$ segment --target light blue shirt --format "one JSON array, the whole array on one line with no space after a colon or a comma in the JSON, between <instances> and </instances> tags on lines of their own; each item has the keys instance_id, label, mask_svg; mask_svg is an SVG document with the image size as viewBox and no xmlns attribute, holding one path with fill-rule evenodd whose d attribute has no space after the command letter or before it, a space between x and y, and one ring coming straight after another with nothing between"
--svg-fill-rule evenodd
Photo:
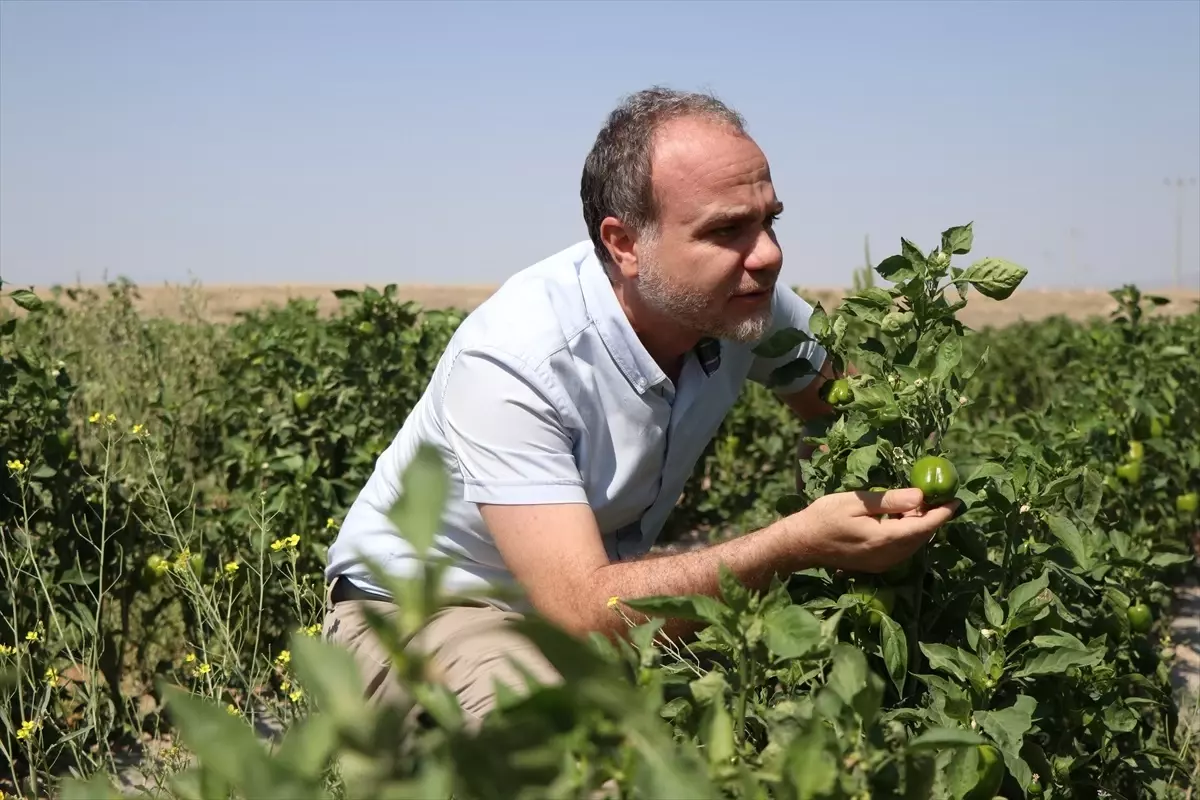
<instances>
[{"instance_id":1,"label":"light blue shirt","mask_svg":"<svg viewBox=\"0 0 1200 800\"><path fill-rule=\"evenodd\" d=\"M387 519L387 511L398 496L401 475L421 442L434 444L449 472L450 484L442 531L434 543L435 553L453 558L454 566L444 574L443 591L487 594L493 587L519 591L482 519L476 504L587 503L593 510L610 560L629 559L646 553L654 544L698 460L748 380L765 383L774 368L800 356L820 368L826 353L810 339L774 360L753 355L754 344L708 341L719 353L719 364L690 353L675 386L638 340L589 241L585 240L515 274L460 323L427 387L351 507L328 554L327 581L343 574L361 588L382 593L358 558L365 554L397 576L409 576L416 565L412 550ZM774 290L772 330L791 326L807 332L812 307L780 281ZM775 390L781 394L799 391L813 379L808 375ZM500 607L522 608L497 597Z\"/></svg>"}]
</instances>

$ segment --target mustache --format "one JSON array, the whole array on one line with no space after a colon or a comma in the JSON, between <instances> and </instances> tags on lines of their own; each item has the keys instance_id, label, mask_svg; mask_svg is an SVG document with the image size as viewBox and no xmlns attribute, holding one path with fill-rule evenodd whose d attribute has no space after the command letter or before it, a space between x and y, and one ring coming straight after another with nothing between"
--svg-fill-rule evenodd
<instances>
[{"instance_id":1,"label":"mustache","mask_svg":"<svg viewBox=\"0 0 1200 800\"><path fill-rule=\"evenodd\" d=\"M778 276L774 274L767 283L758 283L738 288L730 293L730 297L744 294L748 294L773 290L777 282Z\"/></svg>"}]
</instances>

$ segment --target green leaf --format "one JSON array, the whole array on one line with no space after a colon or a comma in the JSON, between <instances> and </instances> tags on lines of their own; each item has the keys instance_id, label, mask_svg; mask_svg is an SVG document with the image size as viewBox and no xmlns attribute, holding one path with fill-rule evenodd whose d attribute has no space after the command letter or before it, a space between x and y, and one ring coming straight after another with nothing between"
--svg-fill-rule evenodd
<instances>
[{"instance_id":1,"label":"green leaf","mask_svg":"<svg viewBox=\"0 0 1200 800\"><path fill-rule=\"evenodd\" d=\"M748 609L750 601L750 591L742 582L726 561L720 561L718 568L718 582L725 605L736 612L741 612Z\"/></svg>"},{"instance_id":2,"label":"green leaf","mask_svg":"<svg viewBox=\"0 0 1200 800\"><path fill-rule=\"evenodd\" d=\"M931 668L945 672L954 676L964 682L968 681L974 676L982 674L983 666L978 657L962 649L941 644L920 642L919 647L926 657Z\"/></svg>"},{"instance_id":3,"label":"green leaf","mask_svg":"<svg viewBox=\"0 0 1200 800\"><path fill-rule=\"evenodd\" d=\"M810 361L804 358L797 358L772 370L768 378L768 388L776 388L786 386L806 376L819 374L817 370Z\"/></svg>"},{"instance_id":4,"label":"green leaf","mask_svg":"<svg viewBox=\"0 0 1200 800\"><path fill-rule=\"evenodd\" d=\"M867 484L870 470L878 463L877 444L874 443L854 449L846 459L846 475L855 479L855 486L861 487Z\"/></svg>"},{"instance_id":5,"label":"green leaf","mask_svg":"<svg viewBox=\"0 0 1200 800\"><path fill-rule=\"evenodd\" d=\"M915 277L916 273L913 264L904 255L894 255L884 259L874 268L881 277L896 283L900 283Z\"/></svg>"},{"instance_id":6,"label":"green leaf","mask_svg":"<svg viewBox=\"0 0 1200 800\"><path fill-rule=\"evenodd\" d=\"M797 800L811 800L830 796L836 785L840 769L834 743L828 730L823 725L813 724L790 742L785 759L784 773L790 782Z\"/></svg>"},{"instance_id":7,"label":"green leaf","mask_svg":"<svg viewBox=\"0 0 1200 800\"><path fill-rule=\"evenodd\" d=\"M923 252L914 243L907 239L902 237L901 240L901 253L912 265L918 269L926 264L927 259Z\"/></svg>"},{"instance_id":8,"label":"green leaf","mask_svg":"<svg viewBox=\"0 0 1200 800\"><path fill-rule=\"evenodd\" d=\"M727 764L735 756L735 745L733 720L725 703L713 703L708 708L708 723L705 740L706 752L708 760L711 765Z\"/></svg>"},{"instance_id":9,"label":"green leaf","mask_svg":"<svg viewBox=\"0 0 1200 800\"><path fill-rule=\"evenodd\" d=\"M878 287L870 287L863 289L847 298L842 302L856 301L870 307L886 310L892 307L892 298L890 293L885 289Z\"/></svg>"},{"instance_id":10,"label":"green leaf","mask_svg":"<svg viewBox=\"0 0 1200 800\"><path fill-rule=\"evenodd\" d=\"M960 277L960 281L967 281L984 295L995 300L1003 300L1008 298L1018 286L1027 274L1027 269L1002 259L988 257L968 266Z\"/></svg>"},{"instance_id":11,"label":"green leaf","mask_svg":"<svg viewBox=\"0 0 1200 800\"><path fill-rule=\"evenodd\" d=\"M973 470L963 482L964 486L972 487L989 478L998 477L1007 477L1008 473L1006 469L1001 465L995 462L985 461Z\"/></svg>"},{"instance_id":12,"label":"green leaf","mask_svg":"<svg viewBox=\"0 0 1200 800\"><path fill-rule=\"evenodd\" d=\"M336 728L331 718L321 715L311 715L293 724L286 732L281 743L276 757L281 766L297 777L305 781L311 781L320 778L330 761L337 744Z\"/></svg>"},{"instance_id":13,"label":"green leaf","mask_svg":"<svg viewBox=\"0 0 1200 800\"><path fill-rule=\"evenodd\" d=\"M1148 563L1152 566L1163 568L1192 562L1195 557L1189 554L1179 553L1158 553L1150 558Z\"/></svg>"},{"instance_id":14,"label":"green leaf","mask_svg":"<svg viewBox=\"0 0 1200 800\"><path fill-rule=\"evenodd\" d=\"M823 637L820 622L814 614L796 605L787 605L769 612L765 619L765 641L768 648L778 658L786 660L803 657L820 649L823 643Z\"/></svg>"},{"instance_id":15,"label":"green leaf","mask_svg":"<svg viewBox=\"0 0 1200 800\"><path fill-rule=\"evenodd\" d=\"M938 727L929 729L908 743L907 750L911 752L941 750L946 748L965 747L973 747L986 743L984 738L968 729L962 729Z\"/></svg>"},{"instance_id":16,"label":"green leaf","mask_svg":"<svg viewBox=\"0 0 1200 800\"><path fill-rule=\"evenodd\" d=\"M1032 677L1038 675L1063 674L1071 667L1093 667L1104 661L1105 653L1103 649L1085 650L1064 647L1052 650L1039 652L1031 658L1027 659L1023 667L1013 673L1013 677L1019 678Z\"/></svg>"},{"instance_id":17,"label":"green leaf","mask_svg":"<svg viewBox=\"0 0 1200 800\"><path fill-rule=\"evenodd\" d=\"M66 777L62 782L60 800L126 800L128 796L113 785L110 779L104 773L96 773L86 780Z\"/></svg>"},{"instance_id":18,"label":"green leaf","mask_svg":"<svg viewBox=\"0 0 1200 800\"><path fill-rule=\"evenodd\" d=\"M186 747L196 755L203 769L249 796L263 795L263 779L269 780L272 772L265 750L260 744L251 728L239 717L231 716L222 708L179 687L160 681L160 689L170 717L174 722Z\"/></svg>"},{"instance_id":19,"label":"green leaf","mask_svg":"<svg viewBox=\"0 0 1200 800\"><path fill-rule=\"evenodd\" d=\"M995 741L1004 758L1006 766L1020 786L1027 786L1032 777L1032 771L1020 755L1024 742L1024 737L1032 726L1033 714L1037 707L1037 702L1032 697L1020 695L1010 708L990 711L976 711L974 717L980 728Z\"/></svg>"},{"instance_id":20,"label":"green leaf","mask_svg":"<svg viewBox=\"0 0 1200 800\"><path fill-rule=\"evenodd\" d=\"M19 307L27 311L34 312L44 309L44 302L32 291L25 289L19 289L11 292L9 296Z\"/></svg>"},{"instance_id":21,"label":"green leaf","mask_svg":"<svg viewBox=\"0 0 1200 800\"><path fill-rule=\"evenodd\" d=\"M415 550L422 555L427 553L442 525L442 517L449 486L449 478L438 451L432 445L422 444L401 478L402 492L389 511L388 518Z\"/></svg>"},{"instance_id":22,"label":"green leaf","mask_svg":"<svg viewBox=\"0 0 1200 800\"><path fill-rule=\"evenodd\" d=\"M963 352L961 338L951 337L944 341L936 351L935 364L931 378L936 382L942 382L949 378L962 358Z\"/></svg>"},{"instance_id":23,"label":"green leaf","mask_svg":"<svg viewBox=\"0 0 1200 800\"><path fill-rule=\"evenodd\" d=\"M731 617L730 610L717 599L704 595L687 595L683 596L653 596L638 598L621 599L622 603L645 614L660 616L667 619L679 619L719 624Z\"/></svg>"},{"instance_id":24,"label":"green leaf","mask_svg":"<svg viewBox=\"0 0 1200 800\"><path fill-rule=\"evenodd\" d=\"M1093 565L1093 561L1083 537L1075 525L1067 518L1058 514L1049 514L1046 521L1051 532L1070 553L1077 564L1085 570L1090 569Z\"/></svg>"},{"instance_id":25,"label":"green leaf","mask_svg":"<svg viewBox=\"0 0 1200 800\"><path fill-rule=\"evenodd\" d=\"M827 684L845 704L851 705L857 694L867 687L868 666L865 654L858 648L845 643L838 643L833 649L833 664Z\"/></svg>"},{"instance_id":26,"label":"green leaf","mask_svg":"<svg viewBox=\"0 0 1200 800\"><path fill-rule=\"evenodd\" d=\"M702 704L725 703L725 695L728 684L722 673L714 670L706 673L703 677L690 682L690 687L693 697Z\"/></svg>"},{"instance_id":27,"label":"green leaf","mask_svg":"<svg viewBox=\"0 0 1200 800\"><path fill-rule=\"evenodd\" d=\"M984 604L985 616L989 624L996 628L1002 628L1005 616L1003 608L999 605L989 591L985 586L984 593Z\"/></svg>"},{"instance_id":28,"label":"green leaf","mask_svg":"<svg viewBox=\"0 0 1200 800\"><path fill-rule=\"evenodd\" d=\"M1007 603L1010 620L1014 618L1027 607L1043 605L1050 600L1046 598L1039 599L1039 595L1047 589L1049 585L1048 573L1043 571L1038 577L1014 587L1009 594Z\"/></svg>"},{"instance_id":29,"label":"green leaf","mask_svg":"<svg viewBox=\"0 0 1200 800\"><path fill-rule=\"evenodd\" d=\"M794 327L787 327L778 330L751 350L755 355L769 359L782 357L799 345L811 339L808 334Z\"/></svg>"},{"instance_id":30,"label":"green leaf","mask_svg":"<svg viewBox=\"0 0 1200 800\"><path fill-rule=\"evenodd\" d=\"M947 253L960 255L969 253L973 243L973 222L965 225L951 227L942 233L941 242L941 249Z\"/></svg>"},{"instance_id":31,"label":"green leaf","mask_svg":"<svg viewBox=\"0 0 1200 800\"><path fill-rule=\"evenodd\" d=\"M883 658L890 677L899 695L903 696L905 681L907 677L908 663L908 646L907 637L901 625L887 615L881 615L881 646Z\"/></svg>"},{"instance_id":32,"label":"green leaf","mask_svg":"<svg viewBox=\"0 0 1200 800\"><path fill-rule=\"evenodd\" d=\"M291 637L292 665L301 684L310 695L321 712L329 717L340 731L354 740L365 743L368 739L373 717L364 698L364 687L352 654L344 648L322 639L296 634Z\"/></svg>"}]
</instances>

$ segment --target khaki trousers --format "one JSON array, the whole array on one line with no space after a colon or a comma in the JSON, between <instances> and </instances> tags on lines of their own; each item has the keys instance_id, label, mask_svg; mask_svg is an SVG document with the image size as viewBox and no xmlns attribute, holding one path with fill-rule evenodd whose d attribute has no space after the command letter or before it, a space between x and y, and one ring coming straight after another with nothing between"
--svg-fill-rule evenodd
<instances>
[{"instance_id":1,"label":"khaki trousers","mask_svg":"<svg viewBox=\"0 0 1200 800\"><path fill-rule=\"evenodd\" d=\"M542 685L554 685L561 681L561 676L530 641L509 627L510 622L520 618L520 614L485 605L474 606L462 605L440 609L411 640L407 648L430 660L433 674L457 696L468 729L475 730L496 704L495 681L520 694L524 694L526 678L513 664L518 663ZM385 618L395 617L399 607L386 600L346 599L334 604L331 585L327 592L323 634L324 638L348 649L355 659L369 702L382 705L406 705L411 702L390 662L389 654L367 624L363 610L368 607ZM410 721L421 713L417 707L409 716Z\"/></svg>"}]
</instances>

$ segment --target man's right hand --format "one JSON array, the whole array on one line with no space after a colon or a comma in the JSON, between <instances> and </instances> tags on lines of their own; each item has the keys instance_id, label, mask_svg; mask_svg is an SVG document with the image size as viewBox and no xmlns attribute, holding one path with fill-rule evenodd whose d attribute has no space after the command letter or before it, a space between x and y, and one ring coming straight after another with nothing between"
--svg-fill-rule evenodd
<instances>
[{"instance_id":1,"label":"man's right hand","mask_svg":"<svg viewBox=\"0 0 1200 800\"><path fill-rule=\"evenodd\" d=\"M923 507L923 495L920 489L907 488L879 492L857 491L825 495L785 520L792 531L797 559L814 566L858 572L881 573L910 557L931 538L939 527L952 519L959 505L958 501L928 508Z\"/></svg>"}]
</instances>

